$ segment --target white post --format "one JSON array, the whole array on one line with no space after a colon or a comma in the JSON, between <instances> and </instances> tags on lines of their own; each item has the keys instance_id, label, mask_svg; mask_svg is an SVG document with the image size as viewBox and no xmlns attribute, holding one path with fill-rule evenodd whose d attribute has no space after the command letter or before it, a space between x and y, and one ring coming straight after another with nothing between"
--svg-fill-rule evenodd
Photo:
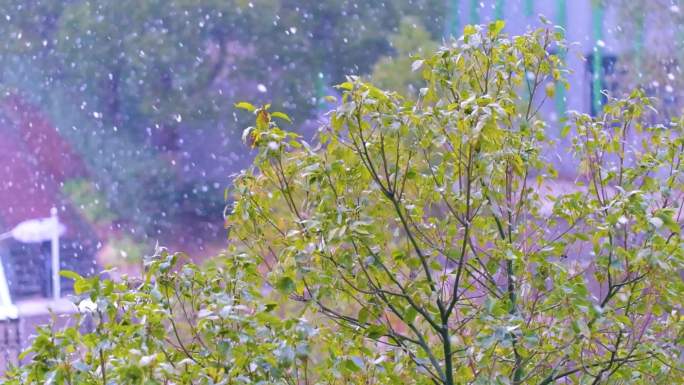
<instances>
[{"instance_id":1,"label":"white post","mask_svg":"<svg viewBox=\"0 0 684 385\"><path fill-rule=\"evenodd\" d=\"M50 209L51 218L54 222L53 230L54 229L51 240L51 256L52 278L52 291L54 300L58 300L61 296L60 289L60 268L59 245L59 239L60 235L59 230L59 222L57 213L58 213L57 209L54 207Z\"/></svg>"},{"instance_id":2,"label":"white post","mask_svg":"<svg viewBox=\"0 0 684 385\"><path fill-rule=\"evenodd\" d=\"M6 306L11 306L12 302L7 281L5 276L3 264L0 261L0 308Z\"/></svg>"}]
</instances>

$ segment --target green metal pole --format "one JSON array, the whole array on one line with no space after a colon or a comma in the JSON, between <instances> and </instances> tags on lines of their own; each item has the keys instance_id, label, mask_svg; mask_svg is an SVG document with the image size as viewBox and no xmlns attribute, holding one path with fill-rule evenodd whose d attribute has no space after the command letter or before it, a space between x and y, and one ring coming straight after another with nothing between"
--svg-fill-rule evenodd
<instances>
[{"instance_id":1,"label":"green metal pole","mask_svg":"<svg viewBox=\"0 0 684 385\"><path fill-rule=\"evenodd\" d=\"M496 0L495 9L495 19L498 20L503 20L504 14L504 0Z\"/></svg>"},{"instance_id":2,"label":"green metal pole","mask_svg":"<svg viewBox=\"0 0 684 385\"><path fill-rule=\"evenodd\" d=\"M602 98L603 70L602 66L603 52L603 27L604 9L602 4L595 2L592 8L592 17L594 48L593 46L594 52L592 66L593 71L592 88L594 91L592 97L592 103L593 109L597 114L600 110L602 105Z\"/></svg>"},{"instance_id":3,"label":"green metal pole","mask_svg":"<svg viewBox=\"0 0 684 385\"><path fill-rule=\"evenodd\" d=\"M637 73L641 75L642 67L643 52L644 40L644 11L640 12L637 12L637 23L636 34L634 44L636 67Z\"/></svg>"},{"instance_id":4,"label":"green metal pole","mask_svg":"<svg viewBox=\"0 0 684 385\"><path fill-rule=\"evenodd\" d=\"M677 18L678 22L676 27L677 31L677 39L675 43L675 49L676 47L678 53L681 55L682 49L682 42L684 42L684 29L682 26L682 18ZM678 0L678 4L680 8L684 8L684 1L680 0ZM677 56L678 60L680 60L682 56Z\"/></svg>"},{"instance_id":5,"label":"green metal pole","mask_svg":"<svg viewBox=\"0 0 684 385\"><path fill-rule=\"evenodd\" d=\"M559 117L564 117L566 110L566 90L564 85L560 82L556 82L555 89L555 105L556 111ZM563 28L563 33L565 36L565 31L567 27L567 0L556 0L557 9L556 10L556 24ZM566 51L562 51L558 53L562 60L565 61L566 55Z\"/></svg>"},{"instance_id":6,"label":"green metal pole","mask_svg":"<svg viewBox=\"0 0 684 385\"><path fill-rule=\"evenodd\" d=\"M453 36L457 36L461 34L459 23L459 0L445 0L445 8L446 12L444 33L446 37Z\"/></svg>"},{"instance_id":7,"label":"green metal pole","mask_svg":"<svg viewBox=\"0 0 684 385\"><path fill-rule=\"evenodd\" d=\"M325 75L320 71L315 78L315 87L317 107L320 109L325 107L325 95L326 87L327 81L326 83Z\"/></svg>"},{"instance_id":8,"label":"green metal pole","mask_svg":"<svg viewBox=\"0 0 684 385\"><path fill-rule=\"evenodd\" d=\"M524 12L525 16L529 17L533 15L534 11L534 0L525 0L524 5Z\"/></svg>"},{"instance_id":9,"label":"green metal pole","mask_svg":"<svg viewBox=\"0 0 684 385\"><path fill-rule=\"evenodd\" d=\"M479 1L477 0L471 0L470 5L470 23L473 24L478 24L480 23L479 10Z\"/></svg>"}]
</instances>

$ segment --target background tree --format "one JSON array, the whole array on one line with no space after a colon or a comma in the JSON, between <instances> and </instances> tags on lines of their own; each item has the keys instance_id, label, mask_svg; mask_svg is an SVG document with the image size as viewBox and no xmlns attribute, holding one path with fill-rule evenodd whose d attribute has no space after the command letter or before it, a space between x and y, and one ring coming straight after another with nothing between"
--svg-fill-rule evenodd
<instances>
[{"instance_id":1,"label":"background tree","mask_svg":"<svg viewBox=\"0 0 684 385\"><path fill-rule=\"evenodd\" d=\"M0 30L6 38L0 46L1 79L5 91L17 92L41 105L60 131L83 156L91 172L91 186L83 188L98 190L115 220L111 226L129 229L135 237L158 236L170 231L169 227L196 219L220 223L224 189L230 174L248 163L251 156L240 145L238 128L246 123L221 107L240 98L263 99L266 95L300 122L315 116L328 85L343 81L345 73L368 74L377 58L389 52L388 35L396 31L401 15L413 15L438 34L441 26L441 1L428 0L371 2L361 7L351 1L230 0L42 1L17 2L0 0L0 9L5 18ZM210 161L196 158L191 149L200 148L217 156ZM205 143L188 143L193 141L217 143L215 151L206 149Z\"/></svg>"},{"instance_id":2,"label":"background tree","mask_svg":"<svg viewBox=\"0 0 684 385\"><path fill-rule=\"evenodd\" d=\"M416 96L424 81L419 71L411 72L407 71L414 61L415 57L434 51L438 46L428 31L415 19L404 18L399 27L399 31L390 38L390 43L395 51L395 55L380 58L374 65L371 77L373 82L381 88Z\"/></svg>"}]
</instances>

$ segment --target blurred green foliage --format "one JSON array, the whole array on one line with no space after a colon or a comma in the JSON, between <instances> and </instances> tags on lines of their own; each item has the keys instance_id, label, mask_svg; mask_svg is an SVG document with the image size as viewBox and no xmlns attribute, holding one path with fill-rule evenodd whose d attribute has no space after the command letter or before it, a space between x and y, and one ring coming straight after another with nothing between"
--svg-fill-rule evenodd
<instances>
[{"instance_id":1,"label":"blurred green foliage","mask_svg":"<svg viewBox=\"0 0 684 385\"><path fill-rule=\"evenodd\" d=\"M236 100L236 96L258 100L267 96L280 105L299 123L314 116L325 92L321 88L343 80L347 73L368 74L377 59L391 51L388 37L395 32L402 16L413 15L436 34L441 30L441 2L432 0L370 2L362 5L352 1L230 0L89 0L16 2L12 0L0 0L0 11L5 18L0 28L0 74L5 90L14 90L40 105L86 160L93 180L115 214L134 228L137 234L156 234L168 218L177 218L188 213L216 219L221 207L222 190L232 170L227 170L224 179L216 180L221 186L189 204L185 193L196 191L207 180L201 177L207 170L197 169L194 176L179 176L170 153L185 156L181 132L185 130L209 129L214 141L223 142L227 151L243 152L236 145L240 123L226 107Z\"/></svg>"},{"instance_id":2,"label":"blurred green foliage","mask_svg":"<svg viewBox=\"0 0 684 385\"><path fill-rule=\"evenodd\" d=\"M87 180L81 179L73 179L64 183L63 188L63 194L69 199L73 206L79 209L79 210L90 223L98 225L107 224L111 223L117 217L107 208L107 204L103 194L98 192L93 184Z\"/></svg>"},{"instance_id":3,"label":"blurred green foliage","mask_svg":"<svg viewBox=\"0 0 684 385\"><path fill-rule=\"evenodd\" d=\"M420 71L409 71L416 58L436 49L438 44L424 27L414 18L404 18L401 23L398 32L390 37L390 42L395 55L380 58L374 66L371 78L373 82L382 88L402 93L411 96L417 96L419 88L423 86L423 80Z\"/></svg>"}]
</instances>

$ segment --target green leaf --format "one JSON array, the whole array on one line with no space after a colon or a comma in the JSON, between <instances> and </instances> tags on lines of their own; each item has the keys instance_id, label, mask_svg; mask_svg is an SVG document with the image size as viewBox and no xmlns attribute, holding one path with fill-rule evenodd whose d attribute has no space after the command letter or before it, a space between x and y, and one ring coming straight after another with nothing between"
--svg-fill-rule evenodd
<instances>
[{"instance_id":1,"label":"green leaf","mask_svg":"<svg viewBox=\"0 0 684 385\"><path fill-rule=\"evenodd\" d=\"M291 124L292 124L292 121L290 117L286 114L282 112L272 112L271 115L273 117L281 119L286 121Z\"/></svg>"},{"instance_id":2,"label":"green leaf","mask_svg":"<svg viewBox=\"0 0 684 385\"><path fill-rule=\"evenodd\" d=\"M387 328L383 325L373 325L367 328L365 333L368 338L372 339L376 339L381 337L387 334Z\"/></svg>"},{"instance_id":3,"label":"green leaf","mask_svg":"<svg viewBox=\"0 0 684 385\"><path fill-rule=\"evenodd\" d=\"M63 277L71 279L75 281L82 279L82 276L73 271L67 270L60 270L60 272L59 274Z\"/></svg>"},{"instance_id":4,"label":"green leaf","mask_svg":"<svg viewBox=\"0 0 684 385\"><path fill-rule=\"evenodd\" d=\"M92 286L88 280L84 279L79 279L75 281L74 286L74 290L75 294L79 295L86 292L91 290Z\"/></svg>"},{"instance_id":5,"label":"green leaf","mask_svg":"<svg viewBox=\"0 0 684 385\"><path fill-rule=\"evenodd\" d=\"M571 127L569 124L565 124L567 125L563 125L563 126L560 133L561 138L565 138L569 134Z\"/></svg>"},{"instance_id":6,"label":"green leaf","mask_svg":"<svg viewBox=\"0 0 684 385\"><path fill-rule=\"evenodd\" d=\"M27 356L33 352L33 348L31 346L23 351L18 355L18 359L20 362L24 360Z\"/></svg>"},{"instance_id":7,"label":"green leaf","mask_svg":"<svg viewBox=\"0 0 684 385\"><path fill-rule=\"evenodd\" d=\"M476 30L475 26L469 24L464 27L464 31L463 35L466 37L473 35L477 32L477 28Z\"/></svg>"},{"instance_id":8,"label":"green leaf","mask_svg":"<svg viewBox=\"0 0 684 385\"><path fill-rule=\"evenodd\" d=\"M366 307L362 307L359 311L357 317L359 323L364 324L368 321L369 316L369 312L367 308Z\"/></svg>"},{"instance_id":9,"label":"green leaf","mask_svg":"<svg viewBox=\"0 0 684 385\"><path fill-rule=\"evenodd\" d=\"M246 110L250 112L254 112L256 109L256 107L250 103L246 102L239 102L234 105L235 108Z\"/></svg>"},{"instance_id":10,"label":"green leaf","mask_svg":"<svg viewBox=\"0 0 684 385\"><path fill-rule=\"evenodd\" d=\"M412 306L409 306L406 310L404 314L404 320L407 322L413 322L418 314L417 310Z\"/></svg>"},{"instance_id":11,"label":"green leaf","mask_svg":"<svg viewBox=\"0 0 684 385\"><path fill-rule=\"evenodd\" d=\"M497 20L493 23L489 24L489 32L491 37L495 37L499 35L504 28L506 23L502 20Z\"/></svg>"},{"instance_id":12,"label":"green leaf","mask_svg":"<svg viewBox=\"0 0 684 385\"><path fill-rule=\"evenodd\" d=\"M356 360L352 359L345 359L343 362L343 367L347 370L353 372L358 372L362 369L361 366L356 362L361 360L357 357L356 358L355 356Z\"/></svg>"},{"instance_id":13,"label":"green leaf","mask_svg":"<svg viewBox=\"0 0 684 385\"><path fill-rule=\"evenodd\" d=\"M662 221L661 227L663 223L671 232L678 233L680 232L680 228L677 222L673 219L674 213L671 209L662 209L655 212L655 216ZM660 227L659 225L655 227Z\"/></svg>"},{"instance_id":14,"label":"green leaf","mask_svg":"<svg viewBox=\"0 0 684 385\"><path fill-rule=\"evenodd\" d=\"M261 133L269 128L269 123L271 122L270 115L267 111L266 108L260 108L257 112L256 123L256 127Z\"/></svg>"},{"instance_id":15,"label":"green leaf","mask_svg":"<svg viewBox=\"0 0 684 385\"><path fill-rule=\"evenodd\" d=\"M350 82L344 82L340 84L335 86L335 88L342 89L342 90L351 91L353 88L353 84Z\"/></svg>"},{"instance_id":16,"label":"green leaf","mask_svg":"<svg viewBox=\"0 0 684 385\"><path fill-rule=\"evenodd\" d=\"M276 289L281 292L281 293L286 295L291 293L295 291L296 287L294 280L292 278L285 276L286 277L282 277L277 281L276 285Z\"/></svg>"}]
</instances>

